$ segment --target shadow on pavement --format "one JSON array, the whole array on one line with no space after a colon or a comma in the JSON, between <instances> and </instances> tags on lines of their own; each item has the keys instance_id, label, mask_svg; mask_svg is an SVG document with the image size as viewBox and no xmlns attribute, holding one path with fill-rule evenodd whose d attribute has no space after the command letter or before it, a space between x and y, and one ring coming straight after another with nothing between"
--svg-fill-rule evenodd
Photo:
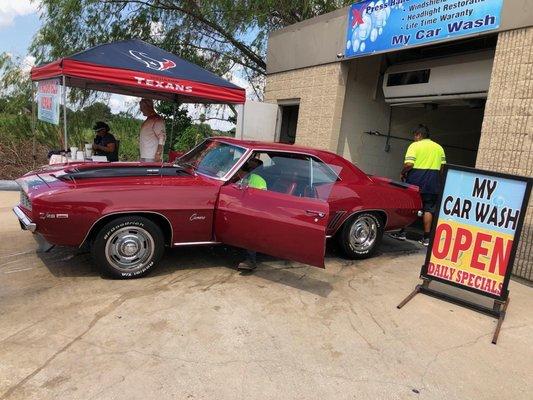
<instances>
[{"instance_id":1,"label":"shadow on pavement","mask_svg":"<svg viewBox=\"0 0 533 400\"><path fill-rule=\"evenodd\" d=\"M244 250L228 246L220 246L203 246L166 249L165 254L159 265L149 276L153 277L169 275L179 271L208 268L224 268L236 270L237 264L245 258ZM309 268L314 268L302 264L281 260L265 255L259 254L258 258L259 266L252 274L257 277L311 293L321 297L327 297L332 290L332 285L327 281L310 276ZM101 276L101 274L87 251L65 247L55 247L47 253L37 253L42 262L55 277L90 277ZM425 250L418 243L411 241L400 242L385 235L381 246L374 258L382 255L409 254ZM334 240L329 240L326 249L326 262L341 258L344 259L342 252ZM359 260L349 260L350 264L356 266ZM242 273L243 279L250 274ZM105 275L102 279L108 279Z\"/></svg>"}]
</instances>

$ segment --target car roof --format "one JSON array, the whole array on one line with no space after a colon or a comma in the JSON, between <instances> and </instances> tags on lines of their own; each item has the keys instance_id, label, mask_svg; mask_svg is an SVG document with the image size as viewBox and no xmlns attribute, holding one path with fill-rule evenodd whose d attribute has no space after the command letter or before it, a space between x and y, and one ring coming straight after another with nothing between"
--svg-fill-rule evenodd
<instances>
[{"instance_id":1,"label":"car roof","mask_svg":"<svg viewBox=\"0 0 533 400\"><path fill-rule=\"evenodd\" d=\"M227 143L245 147L254 150L254 149L269 150L275 151L276 150L290 152L301 152L305 153L319 157L322 155L327 155L331 156L340 157L338 155L329 151L312 148L308 147L304 147L295 145L273 142L265 142L261 141L245 140L237 139L233 137L213 137L209 139L225 142Z\"/></svg>"}]
</instances>

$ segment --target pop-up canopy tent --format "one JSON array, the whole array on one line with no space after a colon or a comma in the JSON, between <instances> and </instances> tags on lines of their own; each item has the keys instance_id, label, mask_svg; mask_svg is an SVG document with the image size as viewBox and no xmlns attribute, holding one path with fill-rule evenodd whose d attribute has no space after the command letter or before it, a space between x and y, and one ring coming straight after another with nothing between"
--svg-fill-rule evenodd
<instances>
[{"instance_id":1,"label":"pop-up canopy tent","mask_svg":"<svg viewBox=\"0 0 533 400\"><path fill-rule=\"evenodd\" d=\"M79 88L182 103L206 103L243 104L245 100L245 90L200 67L164 50L137 39L100 45L50 63L32 68L31 73L31 81L37 81L60 78L64 86ZM66 148L66 121L65 122L65 146Z\"/></svg>"}]
</instances>

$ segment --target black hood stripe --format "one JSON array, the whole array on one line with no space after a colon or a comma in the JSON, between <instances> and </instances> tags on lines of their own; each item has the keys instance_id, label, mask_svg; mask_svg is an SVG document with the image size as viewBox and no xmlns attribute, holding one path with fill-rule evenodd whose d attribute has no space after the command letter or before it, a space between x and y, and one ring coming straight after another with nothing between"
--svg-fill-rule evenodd
<instances>
[{"instance_id":1,"label":"black hood stripe","mask_svg":"<svg viewBox=\"0 0 533 400\"><path fill-rule=\"evenodd\" d=\"M73 169L57 178L65 180L89 179L100 178L129 177L158 176L188 176L192 175L183 168L179 167L160 167L133 166L131 167L109 167L86 169Z\"/></svg>"}]
</instances>

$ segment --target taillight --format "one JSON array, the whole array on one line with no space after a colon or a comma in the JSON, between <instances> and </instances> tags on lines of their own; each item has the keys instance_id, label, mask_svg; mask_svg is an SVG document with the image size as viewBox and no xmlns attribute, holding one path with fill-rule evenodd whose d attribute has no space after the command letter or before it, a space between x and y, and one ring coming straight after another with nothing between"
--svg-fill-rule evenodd
<instances>
[{"instance_id":1,"label":"taillight","mask_svg":"<svg viewBox=\"0 0 533 400\"><path fill-rule=\"evenodd\" d=\"M32 209L32 205L30 200L27 194L22 189L20 192L20 205L25 208L31 211Z\"/></svg>"}]
</instances>

